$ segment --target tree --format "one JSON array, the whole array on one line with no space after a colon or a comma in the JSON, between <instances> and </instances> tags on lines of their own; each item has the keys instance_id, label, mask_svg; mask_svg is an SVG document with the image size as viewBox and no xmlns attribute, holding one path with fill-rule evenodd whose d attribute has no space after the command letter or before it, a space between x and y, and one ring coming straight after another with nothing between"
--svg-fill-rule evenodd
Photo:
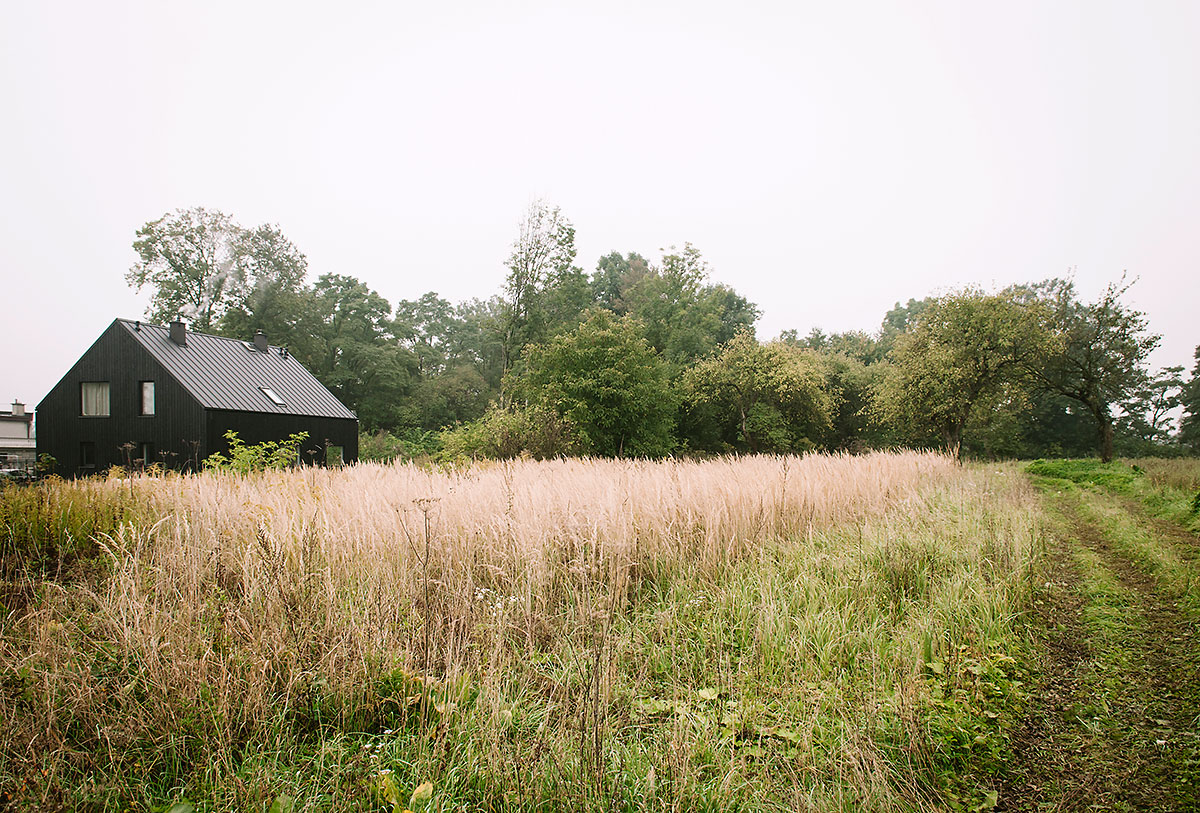
<instances>
[{"instance_id":1,"label":"tree","mask_svg":"<svg viewBox=\"0 0 1200 813\"><path fill-rule=\"evenodd\" d=\"M961 453L963 434L976 404L986 399L999 397L1003 388L1019 380L1024 366L1044 356L1047 340L1036 303L1020 303L1016 290L991 295L975 290L967 290L928 302L911 326L897 337L891 353L892 365L876 399L877 412L885 422L912 431L934 430L940 437L947 453L957 458Z\"/></svg>"},{"instance_id":2,"label":"tree","mask_svg":"<svg viewBox=\"0 0 1200 813\"><path fill-rule=\"evenodd\" d=\"M618 315L623 315L629 311L628 294L638 281L650 272L650 263L637 252L630 252L623 257L619 252L614 251L600 258L591 279L593 301L598 306L609 310Z\"/></svg>"},{"instance_id":3,"label":"tree","mask_svg":"<svg viewBox=\"0 0 1200 813\"><path fill-rule=\"evenodd\" d=\"M629 311L645 325L649 342L669 362L679 369L710 354L741 331L752 331L759 314L758 308L727 286L706 284L710 267L695 247L689 243L681 251L672 247L663 257L660 265L652 268L630 288L624 299Z\"/></svg>"},{"instance_id":4,"label":"tree","mask_svg":"<svg viewBox=\"0 0 1200 813\"><path fill-rule=\"evenodd\" d=\"M1200 345L1194 351L1195 364L1189 381L1183 388L1179 397L1180 403L1183 408L1179 438L1181 444L1193 452L1200 453Z\"/></svg>"},{"instance_id":5,"label":"tree","mask_svg":"<svg viewBox=\"0 0 1200 813\"><path fill-rule=\"evenodd\" d=\"M1119 282L1110 284L1095 303L1082 303L1077 299L1073 281L1053 278L1032 288L1031 293L1044 307L1046 329L1055 337L1054 350L1043 358L1032 356L1026 359L1026 368L1043 389L1073 399L1084 406L1096 421L1098 448L1102 462L1111 462L1113 455L1114 433L1113 407L1126 400L1147 382L1146 360L1161 338L1148 332L1144 315L1125 306L1120 300L1132 283L1126 283L1123 276Z\"/></svg>"},{"instance_id":6,"label":"tree","mask_svg":"<svg viewBox=\"0 0 1200 813\"><path fill-rule=\"evenodd\" d=\"M178 317L190 319L197 330L212 329L240 292L245 281L237 261L237 247L244 231L220 211L193 208L165 214L160 218L147 223L137 231L133 247L139 258L126 274L127 283L140 290L147 285L153 286L153 294L146 315L149 320L164 324Z\"/></svg>"},{"instance_id":7,"label":"tree","mask_svg":"<svg viewBox=\"0 0 1200 813\"><path fill-rule=\"evenodd\" d=\"M687 370L683 379L683 388L689 404L709 411L725 428L723 441L752 452L806 450L814 448L831 428L832 399L825 385L820 362L813 352L776 341L762 346L744 329L712 356L699 362Z\"/></svg>"},{"instance_id":8,"label":"tree","mask_svg":"<svg viewBox=\"0 0 1200 813\"><path fill-rule=\"evenodd\" d=\"M219 332L226 336L247 339L258 330L263 331L273 343L286 346L299 357L308 355L312 341L311 325L305 317L311 315L311 293L305 286L307 271L307 258L282 232L277 225L262 225L252 230L240 229L232 248L237 279L242 282L229 298L229 306L219 321Z\"/></svg>"},{"instance_id":9,"label":"tree","mask_svg":"<svg viewBox=\"0 0 1200 813\"><path fill-rule=\"evenodd\" d=\"M576 320L590 298L587 281L582 271L573 265L576 256L574 227L558 208L539 201L532 204L520 224L519 234L507 263L508 270L504 300L505 307L502 343L505 371L511 369L527 344L540 341Z\"/></svg>"},{"instance_id":10,"label":"tree","mask_svg":"<svg viewBox=\"0 0 1200 813\"><path fill-rule=\"evenodd\" d=\"M1172 413L1181 403L1180 399L1184 386L1182 366L1173 366L1162 369L1139 385L1120 406L1120 417L1115 428L1116 438L1114 443L1124 454L1134 456L1158 454L1172 443Z\"/></svg>"},{"instance_id":11,"label":"tree","mask_svg":"<svg viewBox=\"0 0 1200 813\"><path fill-rule=\"evenodd\" d=\"M326 274L319 278L313 289L313 328L315 352L310 359L299 359L348 406L356 411L365 431L410 427L418 423L415 411L407 396L418 374L418 362L413 353L401 345L391 331L390 306L388 301L354 277Z\"/></svg>"},{"instance_id":12,"label":"tree","mask_svg":"<svg viewBox=\"0 0 1200 813\"><path fill-rule=\"evenodd\" d=\"M604 456L659 457L672 451L675 404L667 366L646 341L641 324L629 317L616 318L610 311L594 309L576 329L529 348L526 369L518 387L530 402L550 408L563 417L579 436L586 452Z\"/></svg>"}]
</instances>

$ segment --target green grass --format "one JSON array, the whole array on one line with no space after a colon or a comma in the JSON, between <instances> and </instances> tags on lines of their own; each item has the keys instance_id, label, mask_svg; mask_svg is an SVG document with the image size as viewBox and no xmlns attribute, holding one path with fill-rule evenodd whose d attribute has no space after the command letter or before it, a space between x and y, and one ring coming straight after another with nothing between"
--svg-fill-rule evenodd
<instances>
[{"instance_id":1,"label":"green grass","mask_svg":"<svg viewBox=\"0 0 1200 813\"><path fill-rule=\"evenodd\" d=\"M1200 461L1193 459L1148 459L1132 461L1117 461L1107 464L1092 460L1037 460L1027 464L1026 471L1036 476L1067 481L1080 485L1093 486L1141 501L1155 515L1178 523L1200 534Z\"/></svg>"}]
</instances>

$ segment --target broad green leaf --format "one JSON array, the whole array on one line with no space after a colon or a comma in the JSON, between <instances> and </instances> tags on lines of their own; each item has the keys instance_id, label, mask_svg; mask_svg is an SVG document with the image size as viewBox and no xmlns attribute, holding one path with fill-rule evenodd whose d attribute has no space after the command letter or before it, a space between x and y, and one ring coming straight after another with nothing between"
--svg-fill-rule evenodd
<instances>
[{"instance_id":1,"label":"broad green leaf","mask_svg":"<svg viewBox=\"0 0 1200 813\"><path fill-rule=\"evenodd\" d=\"M194 813L194 805L193 805L185 800L173 804L168 808L166 808L165 813Z\"/></svg>"},{"instance_id":2,"label":"broad green leaf","mask_svg":"<svg viewBox=\"0 0 1200 813\"><path fill-rule=\"evenodd\" d=\"M415 788L410 798L409 807L414 811L418 812L424 808L432 798L434 788L432 782L426 781Z\"/></svg>"},{"instance_id":3,"label":"broad green leaf","mask_svg":"<svg viewBox=\"0 0 1200 813\"><path fill-rule=\"evenodd\" d=\"M392 771L386 769L379 772L375 780L374 788L380 800L393 806L399 806L401 796L399 788Z\"/></svg>"},{"instance_id":4,"label":"broad green leaf","mask_svg":"<svg viewBox=\"0 0 1200 813\"><path fill-rule=\"evenodd\" d=\"M700 690L698 694L702 700L711 701L717 699L719 695L719 690L714 688L706 688Z\"/></svg>"},{"instance_id":5,"label":"broad green leaf","mask_svg":"<svg viewBox=\"0 0 1200 813\"><path fill-rule=\"evenodd\" d=\"M275 799L269 809L268 813L293 813L294 807L294 798L285 794L279 794Z\"/></svg>"}]
</instances>

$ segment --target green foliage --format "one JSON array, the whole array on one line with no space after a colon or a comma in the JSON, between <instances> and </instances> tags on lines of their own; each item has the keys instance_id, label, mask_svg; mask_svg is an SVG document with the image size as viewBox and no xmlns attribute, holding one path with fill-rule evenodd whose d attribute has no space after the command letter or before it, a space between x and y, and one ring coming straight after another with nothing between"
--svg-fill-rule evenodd
<instances>
[{"instance_id":1,"label":"green foliage","mask_svg":"<svg viewBox=\"0 0 1200 813\"><path fill-rule=\"evenodd\" d=\"M717 436L730 447L753 451L806 451L815 447L832 428L830 417L834 407L818 357L811 351L779 342L759 344L747 330L736 336L717 353L689 368L684 375L682 387L686 403L708 410L708 417L718 425Z\"/></svg>"},{"instance_id":2,"label":"green foliage","mask_svg":"<svg viewBox=\"0 0 1200 813\"><path fill-rule=\"evenodd\" d=\"M959 456L963 435L976 406L988 400L1002 401L1020 396L1007 391L1020 386L1025 364L1043 357L1050 342L1037 307L1020 301L1013 290L991 295L973 289L936 299L923 308L912 327L896 339L889 375L880 388L875 410L880 420L909 431L912 438L919 438L922 431L936 431L949 455Z\"/></svg>"},{"instance_id":3,"label":"green foliage","mask_svg":"<svg viewBox=\"0 0 1200 813\"><path fill-rule=\"evenodd\" d=\"M359 459L364 462L389 462L395 460L411 460L436 456L440 452L441 447L438 435L432 432L413 429L398 435L382 430L371 433L359 433Z\"/></svg>"},{"instance_id":4,"label":"green foliage","mask_svg":"<svg viewBox=\"0 0 1200 813\"><path fill-rule=\"evenodd\" d=\"M146 313L148 319L164 324L180 316L190 319L196 329L204 331L213 328L244 284L244 278L236 260L236 245L243 231L228 216L218 211L195 208L165 214L139 229L133 247L139 258L126 274L127 282L139 290L148 285L152 287L151 301Z\"/></svg>"},{"instance_id":5,"label":"green foliage","mask_svg":"<svg viewBox=\"0 0 1200 813\"><path fill-rule=\"evenodd\" d=\"M309 436L307 432L289 434L287 441L267 441L257 444L246 444L234 430L228 430L224 435L228 443L228 454L217 452L211 455L203 461L204 468L212 471L243 474L274 469L282 469L295 465L298 459L300 447Z\"/></svg>"},{"instance_id":6,"label":"green foliage","mask_svg":"<svg viewBox=\"0 0 1200 813\"><path fill-rule=\"evenodd\" d=\"M541 460L581 453L583 447L577 432L568 421L552 410L539 406L503 408L494 405L477 421L442 431L438 438L442 449L440 457L447 461L478 459L503 460L526 456Z\"/></svg>"},{"instance_id":7,"label":"green foliage","mask_svg":"<svg viewBox=\"0 0 1200 813\"><path fill-rule=\"evenodd\" d=\"M106 535L113 535L124 525L138 525L144 521L147 512L125 490L113 491L94 488L89 480L68 482L51 475L36 484L16 485L0 479L0 578L12 578L17 574L36 574L54 572L65 562L89 558L98 553L97 540Z\"/></svg>"},{"instance_id":8,"label":"green foliage","mask_svg":"<svg viewBox=\"0 0 1200 813\"><path fill-rule=\"evenodd\" d=\"M1182 388L1179 397L1179 401L1183 409L1179 437L1180 443L1194 454L1200 454L1200 345L1194 351L1195 364L1189 380Z\"/></svg>"},{"instance_id":9,"label":"green foliage","mask_svg":"<svg viewBox=\"0 0 1200 813\"><path fill-rule=\"evenodd\" d=\"M675 403L666 365L646 341L641 324L629 317L617 318L606 310L595 310L576 328L543 344L529 347L525 372L516 389L531 402L559 415L574 429L584 452L602 456L659 457L672 450Z\"/></svg>"},{"instance_id":10,"label":"green foliage","mask_svg":"<svg viewBox=\"0 0 1200 813\"><path fill-rule=\"evenodd\" d=\"M1145 362L1161 338L1148 331L1144 314L1126 307L1120 300L1131 284L1121 282L1110 284L1095 303L1078 302L1073 282L1059 279L1048 280L1028 290L1032 303L1040 303L1046 315L1044 323L1054 340L1048 352L1026 359L1025 368L1042 388L1077 401L1091 413L1098 430L1098 450L1103 461L1110 462L1114 453L1113 407L1129 398L1149 381Z\"/></svg>"}]
</instances>

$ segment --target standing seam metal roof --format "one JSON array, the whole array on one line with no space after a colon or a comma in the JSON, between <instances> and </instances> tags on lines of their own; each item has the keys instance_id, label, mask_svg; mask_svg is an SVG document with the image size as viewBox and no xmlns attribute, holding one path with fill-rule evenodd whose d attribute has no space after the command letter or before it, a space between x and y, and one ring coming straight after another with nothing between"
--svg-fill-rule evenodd
<instances>
[{"instance_id":1,"label":"standing seam metal roof","mask_svg":"<svg viewBox=\"0 0 1200 813\"><path fill-rule=\"evenodd\" d=\"M280 347L270 346L265 354L240 340L187 331L185 347L172 342L166 327L118 319L131 335L206 408L280 414L352 419L357 418L293 356L282 354ZM266 387L277 393L284 403L277 406L263 391Z\"/></svg>"}]
</instances>

